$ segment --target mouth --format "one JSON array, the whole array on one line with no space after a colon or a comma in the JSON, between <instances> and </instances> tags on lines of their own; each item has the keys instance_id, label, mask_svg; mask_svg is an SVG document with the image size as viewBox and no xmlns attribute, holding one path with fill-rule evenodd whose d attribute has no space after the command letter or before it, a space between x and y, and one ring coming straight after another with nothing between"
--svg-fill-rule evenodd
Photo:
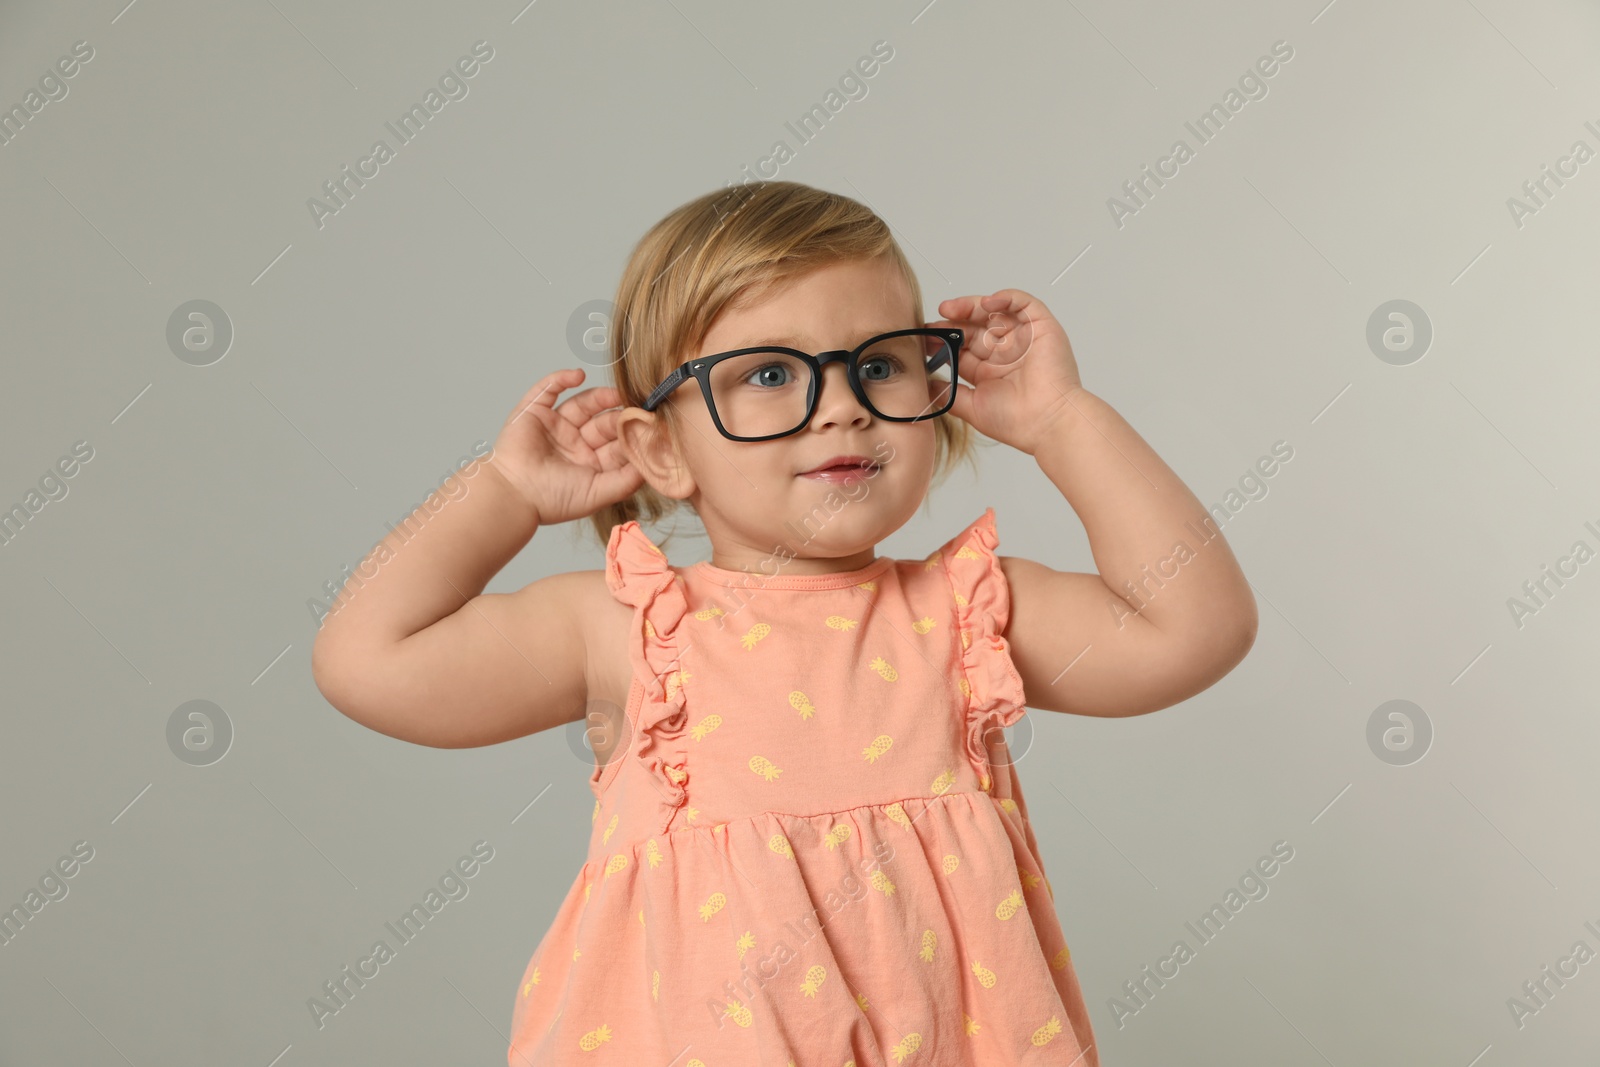
<instances>
[{"instance_id":1,"label":"mouth","mask_svg":"<svg viewBox=\"0 0 1600 1067\"><path fill-rule=\"evenodd\" d=\"M799 476L833 482L856 480L874 476L881 470L881 465L868 457L860 456L838 456L830 459L823 464L810 470L802 472Z\"/></svg>"}]
</instances>

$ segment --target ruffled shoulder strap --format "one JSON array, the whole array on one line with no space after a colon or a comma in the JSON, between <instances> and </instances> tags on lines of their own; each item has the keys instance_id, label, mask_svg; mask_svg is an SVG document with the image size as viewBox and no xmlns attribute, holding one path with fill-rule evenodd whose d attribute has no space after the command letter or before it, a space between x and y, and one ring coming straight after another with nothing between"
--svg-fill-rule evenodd
<instances>
[{"instance_id":1,"label":"ruffled shoulder strap","mask_svg":"<svg viewBox=\"0 0 1600 1067\"><path fill-rule=\"evenodd\" d=\"M632 520L613 527L606 549L605 566L607 586L616 599L636 609L628 644L634 687L642 689L635 729L630 741L630 756L640 761L659 782L663 802L659 825L649 832L660 832L686 797L685 684L690 675L682 657L687 650L679 627L689 610L683 584L658 546L647 537L637 521Z\"/></svg>"},{"instance_id":2,"label":"ruffled shoulder strap","mask_svg":"<svg viewBox=\"0 0 1600 1067\"><path fill-rule=\"evenodd\" d=\"M954 598L964 676L960 681L967 699L966 740L967 753L985 791L991 789L993 780L986 735L995 728L1012 726L1026 711L1024 686L1009 653L1008 643L1002 635L1009 621L1011 604L1009 584L995 552L998 542L992 506L939 549L935 558L945 568Z\"/></svg>"}]
</instances>

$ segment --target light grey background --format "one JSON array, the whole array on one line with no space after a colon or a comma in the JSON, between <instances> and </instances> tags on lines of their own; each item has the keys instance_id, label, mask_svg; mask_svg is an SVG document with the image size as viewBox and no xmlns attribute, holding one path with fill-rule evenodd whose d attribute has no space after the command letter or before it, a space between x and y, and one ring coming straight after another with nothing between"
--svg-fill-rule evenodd
<instances>
[{"instance_id":1,"label":"light grey background","mask_svg":"<svg viewBox=\"0 0 1600 1067\"><path fill-rule=\"evenodd\" d=\"M0 954L0 1063L266 1064L503 1063L515 984L582 861L593 796L562 730L475 751L426 750L367 731L324 703L309 676L313 598L425 495L540 375L581 362L566 338L574 309L612 296L626 253L650 224L687 199L741 178L782 139L796 154L777 174L862 198L892 223L923 284L930 318L940 299L1018 286L1044 299L1070 332L1087 386L1120 410L1207 504L1243 503L1223 529L1259 596L1261 633L1244 664L1185 705L1123 721L1030 712L1021 777L1106 1065L1580 1063L1599 1055L1600 962L1589 962L1519 1028L1506 1002L1600 927L1594 660L1600 564L1590 561L1519 628L1507 602L1580 542L1600 547L1594 412L1599 158L1517 225L1506 201L1600 128L1600 13L1588 2L1039 3L705 4L177 2L116 0L0 8L0 105L11 108L81 39L95 55L0 153L0 308L4 331L0 504L9 510L81 439L95 454L1 551L0 907L12 908L78 840L94 855ZM1030 457L993 445L879 551L918 557L993 504L1004 552L1073 571L1094 569L1081 523ZM321 1030L306 1004L481 839L495 850L469 887ZM481 39L495 56L337 215L318 228L305 205ZM551 572L600 566L601 549L576 525L544 531L489 587L506 592ZM168 719L191 699L221 706L236 731L224 760L195 768L168 749ZM195 298L216 302L236 332L225 358L196 368L168 348L168 317ZM1396 367L1368 348L1368 317L1396 298L1418 304L1434 330L1424 357ZM1425 758L1395 767L1368 746L1373 711L1395 698L1416 703L1434 732ZM1279 840L1295 854L1210 945L1185 930ZM1280 40L1295 53L1209 145L1185 130ZM882 39L895 53L810 144L787 129ZM1181 137L1197 154L1120 228L1107 202ZM1182 937L1197 956L1120 1027L1110 1000ZM1294 450L1269 479L1250 475L1278 441ZM707 557L704 541L677 539L674 563Z\"/></svg>"}]
</instances>

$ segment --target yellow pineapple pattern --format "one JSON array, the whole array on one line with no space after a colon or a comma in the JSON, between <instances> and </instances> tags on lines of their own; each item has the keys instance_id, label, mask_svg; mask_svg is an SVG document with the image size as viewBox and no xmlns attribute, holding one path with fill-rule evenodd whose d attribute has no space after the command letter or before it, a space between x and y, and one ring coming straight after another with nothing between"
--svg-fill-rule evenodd
<instances>
[{"instance_id":1,"label":"yellow pineapple pattern","mask_svg":"<svg viewBox=\"0 0 1600 1067\"><path fill-rule=\"evenodd\" d=\"M990 791L991 781L987 773L981 775L980 780L980 789L986 792Z\"/></svg>"},{"instance_id":2,"label":"yellow pineapple pattern","mask_svg":"<svg viewBox=\"0 0 1600 1067\"><path fill-rule=\"evenodd\" d=\"M647 840L645 851L648 864L651 869L658 867L663 860L663 855L654 838Z\"/></svg>"},{"instance_id":3,"label":"yellow pineapple pattern","mask_svg":"<svg viewBox=\"0 0 1600 1067\"><path fill-rule=\"evenodd\" d=\"M936 553L925 558L924 563L924 570L926 571L934 569L939 566L940 560L938 554Z\"/></svg>"},{"instance_id":4,"label":"yellow pineapple pattern","mask_svg":"<svg viewBox=\"0 0 1600 1067\"><path fill-rule=\"evenodd\" d=\"M584 903L587 904L592 887L592 883L585 885L584 894Z\"/></svg>"},{"instance_id":5,"label":"yellow pineapple pattern","mask_svg":"<svg viewBox=\"0 0 1600 1067\"><path fill-rule=\"evenodd\" d=\"M1045 875L1044 879L1047 890L1053 902L1053 888L1047 875Z\"/></svg>"},{"instance_id":6,"label":"yellow pineapple pattern","mask_svg":"<svg viewBox=\"0 0 1600 1067\"><path fill-rule=\"evenodd\" d=\"M625 869L628 865L628 857L624 854L616 854L609 859L603 873L603 878L608 878L613 874Z\"/></svg>"},{"instance_id":7,"label":"yellow pineapple pattern","mask_svg":"<svg viewBox=\"0 0 1600 1067\"><path fill-rule=\"evenodd\" d=\"M788 698L790 705L798 711L802 720L810 719L817 710L808 697L802 691L792 691Z\"/></svg>"},{"instance_id":8,"label":"yellow pineapple pattern","mask_svg":"<svg viewBox=\"0 0 1600 1067\"><path fill-rule=\"evenodd\" d=\"M725 907L727 902L726 896L720 892L714 892L698 910L699 915L703 921L707 921Z\"/></svg>"},{"instance_id":9,"label":"yellow pineapple pattern","mask_svg":"<svg viewBox=\"0 0 1600 1067\"><path fill-rule=\"evenodd\" d=\"M1009 920L1020 910L1025 910L1025 902L1021 890L1013 890L1008 896L997 905L995 912L996 917L1001 920Z\"/></svg>"},{"instance_id":10,"label":"yellow pineapple pattern","mask_svg":"<svg viewBox=\"0 0 1600 1067\"><path fill-rule=\"evenodd\" d=\"M534 986L540 984L541 978L539 967L535 967L529 981L526 982L522 990L522 994L525 998Z\"/></svg>"},{"instance_id":11,"label":"yellow pineapple pattern","mask_svg":"<svg viewBox=\"0 0 1600 1067\"><path fill-rule=\"evenodd\" d=\"M581 1038L579 1044L581 1051L591 1051L597 1048L603 1043L611 1040L612 1035L608 1026L602 1024L601 1026L584 1034Z\"/></svg>"},{"instance_id":12,"label":"yellow pineapple pattern","mask_svg":"<svg viewBox=\"0 0 1600 1067\"><path fill-rule=\"evenodd\" d=\"M897 1062L902 1062L921 1048L922 1040L919 1033L914 1032L909 1034L902 1040L893 1046L892 1051Z\"/></svg>"},{"instance_id":13,"label":"yellow pineapple pattern","mask_svg":"<svg viewBox=\"0 0 1600 1067\"><path fill-rule=\"evenodd\" d=\"M773 852L791 859L795 858L792 843L782 834L774 834L768 841L768 847Z\"/></svg>"},{"instance_id":14,"label":"yellow pineapple pattern","mask_svg":"<svg viewBox=\"0 0 1600 1067\"><path fill-rule=\"evenodd\" d=\"M854 997L859 1010L864 1014L868 1009L868 999L864 993L857 993Z\"/></svg>"},{"instance_id":15,"label":"yellow pineapple pattern","mask_svg":"<svg viewBox=\"0 0 1600 1067\"><path fill-rule=\"evenodd\" d=\"M602 835L602 842L607 843L617 828L619 822L620 816L614 814L608 823Z\"/></svg>"},{"instance_id":16,"label":"yellow pineapple pattern","mask_svg":"<svg viewBox=\"0 0 1600 1067\"><path fill-rule=\"evenodd\" d=\"M949 854L943 857L942 864L943 872L948 875L954 873L958 867L960 862L959 857L953 854Z\"/></svg>"},{"instance_id":17,"label":"yellow pineapple pattern","mask_svg":"<svg viewBox=\"0 0 1600 1067\"><path fill-rule=\"evenodd\" d=\"M1055 970L1061 970L1066 967L1070 959L1070 950L1068 946L1064 946L1052 959L1050 965Z\"/></svg>"},{"instance_id":18,"label":"yellow pineapple pattern","mask_svg":"<svg viewBox=\"0 0 1600 1067\"><path fill-rule=\"evenodd\" d=\"M801 990L806 997L814 998L818 990L826 979L826 969L820 965L814 965L807 971L801 986Z\"/></svg>"},{"instance_id":19,"label":"yellow pineapple pattern","mask_svg":"<svg viewBox=\"0 0 1600 1067\"><path fill-rule=\"evenodd\" d=\"M601 806L599 799L596 799L591 817L591 822L592 824L597 821Z\"/></svg>"},{"instance_id":20,"label":"yellow pineapple pattern","mask_svg":"<svg viewBox=\"0 0 1600 1067\"><path fill-rule=\"evenodd\" d=\"M749 1009L738 1001L734 1000L729 1002L726 1008L724 1014L731 1018L736 1024L743 1028L748 1028L753 1023L753 1015Z\"/></svg>"},{"instance_id":21,"label":"yellow pineapple pattern","mask_svg":"<svg viewBox=\"0 0 1600 1067\"><path fill-rule=\"evenodd\" d=\"M970 648L970 630L966 628L961 628L960 633L961 641L963 650Z\"/></svg>"},{"instance_id":22,"label":"yellow pineapple pattern","mask_svg":"<svg viewBox=\"0 0 1600 1067\"><path fill-rule=\"evenodd\" d=\"M963 677L957 681L958 688L964 698L970 701L972 693L972 688L970 683L967 678Z\"/></svg>"},{"instance_id":23,"label":"yellow pineapple pattern","mask_svg":"<svg viewBox=\"0 0 1600 1067\"><path fill-rule=\"evenodd\" d=\"M869 881L873 888L877 889L887 896L893 895L897 888L882 869L872 871Z\"/></svg>"},{"instance_id":24,"label":"yellow pineapple pattern","mask_svg":"<svg viewBox=\"0 0 1600 1067\"><path fill-rule=\"evenodd\" d=\"M747 930L744 934L740 936L736 943L738 955L738 959L742 961L749 948L753 947L756 943L752 933Z\"/></svg>"},{"instance_id":25,"label":"yellow pineapple pattern","mask_svg":"<svg viewBox=\"0 0 1600 1067\"><path fill-rule=\"evenodd\" d=\"M691 738L697 741L702 740L721 725L724 721L722 716L713 713L704 717L690 731Z\"/></svg>"},{"instance_id":26,"label":"yellow pineapple pattern","mask_svg":"<svg viewBox=\"0 0 1600 1067\"><path fill-rule=\"evenodd\" d=\"M693 617L698 621L707 621L725 615L724 611L718 605L713 607L696 611Z\"/></svg>"},{"instance_id":27,"label":"yellow pineapple pattern","mask_svg":"<svg viewBox=\"0 0 1600 1067\"><path fill-rule=\"evenodd\" d=\"M691 676L688 671L680 669L668 674L665 680L665 691L668 701L674 699L678 692L684 687Z\"/></svg>"},{"instance_id":28,"label":"yellow pineapple pattern","mask_svg":"<svg viewBox=\"0 0 1600 1067\"><path fill-rule=\"evenodd\" d=\"M640 909L637 914L637 916L642 926L645 926L645 921L644 914L642 909Z\"/></svg>"},{"instance_id":29,"label":"yellow pineapple pattern","mask_svg":"<svg viewBox=\"0 0 1600 1067\"><path fill-rule=\"evenodd\" d=\"M1003 810L1011 814L1017 814L1019 810L1015 801L1008 797L1000 799L1000 805Z\"/></svg>"},{"instance_id":30,"label":"yellow pineapple pattern","mask_svg":"<svg viewBox=\"0 0 1600 1067\"><path fill-rule=\"evenodd\" d=\"M692 823L700 815L699 810L691 805L686 808L686 821ZM680 828L681 829L688 829L688 827Z\"/></svg>"},{"instance_id":31,"label":"yellow pineapple pattern","mask_svg":"<svg viewBox=\"0 0 1600 1067\"><path fill-rule=\"evenodd\" d=\"M843 616L835 615L830 615L825 620L825 624L828 628L841 631L847 631L858 627L858 621Z\"/></svg>"},{"instance_id":32,"label":"yellow pineapple pattern","mask_svg":"<svg viewBox=\"0 0 1600 1067\"><path fill-rule=\"evenodd\" d=\"M912 628L917 634L922 635L926 634L935 628L937 622L930 617L924 617L912 623Z\"/></svg>"},{"instance_id":33,"label":"yellow pineapple pattern","mask_svg":"<svg viewBox=\"0 0 1600 1067\"><path fill-rule=\"evenodd\" d=\"M935 933L930 929L925 929L921 937L921 947L918 955L925 963L933 963L937 939Z\"/></svg>"},{"instance_id":34,"label":"yellow pineapple pattern","mask_svg":"<svg viewBox=\"0 0 1600 1067\"><path fill-rule=\"evenodd\" d=\"M1040 878L1024 868L1018 866L1018 872L1019 880L1022 884L1024 889L1032 889L1041 883Z\"/></svg>"},{"instance_id":35,"label":"yellow pineapple pattern","mask_svg":"<svg viewBox=\"0 0 1600 1067\"><path fill-rule=\"evenodd\" d=\"M898 672L885 660L881 657L875 657L868 665L869 669L875 671L883 680L891 682L898 680Z\"/></svg>"},{"instance_id":36,"label":"yellow pineapple pattern","mask_svg":"<svg viewBox=\"0 0 1600 1067\"><path fill-rule=\"evenodd\" d=\"M846 824L837 824L829 830L823 839L826 846L830 851L835 849L838 845L850 839L853 832L851 827Z\"/></svg>"},{"instance_id":37,"label":"yellow pineapple pattern","mask_svg":"<svg viewBox=\"0 0 1600 1067\"><path fill-rule=\"evenodd\" d=\"M932 782L930 789L934 795L941 795L953 787L956 780L956 775L954 769L947 769Z\"/></svg>"},{"instance_id":38,"label":"yellow pineapple pattern","mask_svg":"<svg viewBox=\"0 0 1600 1067\"><path fill-rule=\"evenodd\" d=\"M660 975L659 970L652 970L651 996L653 1000L659 1000L659 993Z\"/></svg>"},{"instance_id":39,"label":"yellow pineapple pattern","mask_svg":"<svg viewBox=\"0 0 1600 1067\"><path fill-rule=\"evenodd\" d=\"M972 965L972 970L978 981L985 988L993 988L997 979L995 973L981 966L981 964L974 962Z\"/></svg>"},{"instance_id":40,"label":"yellow pineapple pattern","mask_svg":"<svg viewBox=\"0 0 1600 1067\"><path fill-rule=\"evenodd\" d=\"M656 632L650 620L646 618L643 623L643 632L647 638L654 639L656 636Z\"/></svg>"},{"instance_id":41,"label":"yellow pineapple pattern","mask_svg":"<svg viewBox=\"0 0 1600 1067\"><path fill-rule=\"evenodd\" d=\"M772 627L765 623L756 623L740 639L741 646L747 650L753 650L759 641L770 634Z\"/></svg>"},{"instance_id":42,"label":"yellow pineapple pattern","mask_svg":"<svg viewBox=\"0 0 1600 1067\"><path fill-rule=\"evenodd\" d=\"M970 543L962 546L955 554L955 558L966 559L981 559L980 554L971 547Z\"/></svg>"},{"instance_id":43,"label":"yellow pineapple pattern","mask_svg":"<svg viewBox=\"0 0 1600 1067\"><path fill-rule=\"evenodd\" d=\"M757 755L751 757L748 763L749 769L754 773L761 776L767 782L775 781L782 771L763 756Z\"/></svg>"},{"instance_id":44,"label":"yellow pineapple pattern","mask_svg":"<svg viewBox=\"0 0 1600 1067\"><path fill-rule=\"evenodd\" d=\"M712 832L717 833L724 832L727 824L725 822L716 824L712 828Z\"/></svg>"},{"instance_id":45,"label":"yellow pineapple pattern","mask_svg":"<svg viewBox=\"0 0 1600 1067\"><path fill-rule=\"evenodd\" d=\"M874 762L891 748L893 744L893 738L885 733L874 738L872 742L862 751L863 757L870 763Z\"/></svg>"},{"instance_id":46,"label":"yellow pineapple pattern","mask_svg":"<svg viewBox=\"0 0 1600 1067\"><path fill-rule=\"evenodd\" d=\"M912 830L912 821L907 815L901 803L896 802L886 806L884 810L889 818L908 832Z\"/></svg>"},{"instance_id":47,"label":"yellow pineapple pattern","mask_svg":"<svg viewBox=\"0 0 1600 1067\"><path fill-rule=\"evenodd\" d=\"M963 1011L963 1029L966 1036L974 1036L981 1028L981 1024L965 1013Z\"/></svg>"},{"instance_id":48,"label":"yellow pineapple pattern","mask_svg":"<svg viewBox=\"0 0 1600 1067\"><path fill-rule=\"evenodd\" d=\"M1036 1046L1042 1046L1051 1042L1055 1036L1062 1032L1062 1025L1056 1016L1052 1015L1048 1021L1033 1032L1031 1039L1032 1044Z\"/></svg>"}]
</instances>

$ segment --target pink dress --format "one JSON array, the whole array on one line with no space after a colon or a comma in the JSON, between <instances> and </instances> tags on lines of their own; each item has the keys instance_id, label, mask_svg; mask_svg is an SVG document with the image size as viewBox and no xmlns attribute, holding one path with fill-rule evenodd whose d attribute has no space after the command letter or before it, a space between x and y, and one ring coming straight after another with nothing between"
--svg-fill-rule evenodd
<instances>
[{"instance_id":1,"label":"pink dress","mask_svg":"<svg viewBox=\"0 0 1600 1067\"><path fill-rule=\"evenodd\" d=\"M674 568L634 521L613 528L605 556L608 587L636 612L629 645L634 674L626 711L631 731L589 780L596 797L588 857L517 986L512 1021L509 1067L584 1064L732 1067L1099 1065L1088 1015L1002 731L1024 715L1024 691L1004 638L1010 604L991 508L924 560L880 558L862 569L821 576L738 572L708 565Z\"/></svg>"}]
</instances>

